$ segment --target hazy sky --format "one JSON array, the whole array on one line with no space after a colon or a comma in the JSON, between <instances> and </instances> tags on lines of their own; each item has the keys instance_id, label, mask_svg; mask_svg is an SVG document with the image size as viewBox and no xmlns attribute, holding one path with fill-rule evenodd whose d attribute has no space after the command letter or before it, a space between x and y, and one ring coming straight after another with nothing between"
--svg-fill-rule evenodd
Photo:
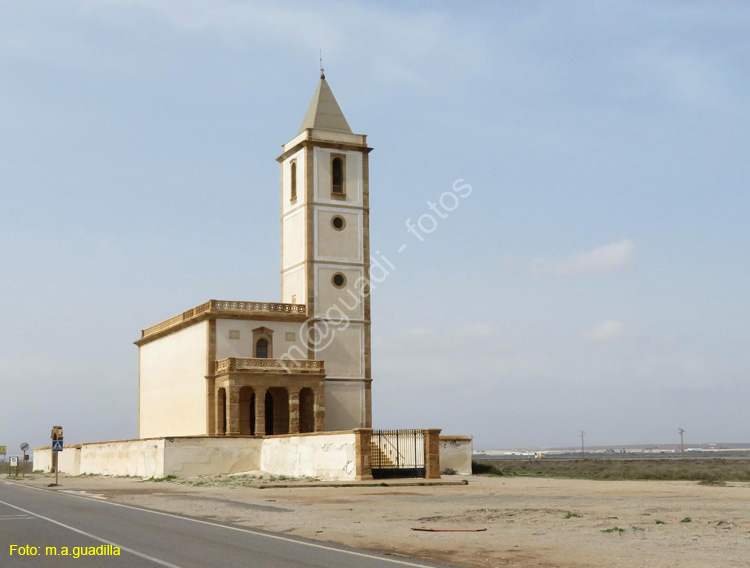
<instances>
[{"instance_id":1,"label":"hazy sky","mask_svg":"<svg viewBox=\"0 0 750 568\"><path fill-rule=\"evenodd\" d=\"M279 295L279 156L281 145L296 135L318 81L318 50L322 47L327 78L354 132L367 134L371 147L371 243L397 267L373 294L373 407L375 427L441 427L445 433L475 435L475 448L575 445L583 428L591 445L679 441L678 426L686 429L686 442L749 441L750 201L750 6L744 2L691 2L272 3L220 0L0 1L0 233L2 320L0 331L0 442L14 452L21 441L45 444L52 424L63 424L67 443L136 437L138 338L142 329L211 299L277 301ZM419 241L405 230L407 219L418 220L460 178L474 191Z\"/></svg>"}]
</instances>

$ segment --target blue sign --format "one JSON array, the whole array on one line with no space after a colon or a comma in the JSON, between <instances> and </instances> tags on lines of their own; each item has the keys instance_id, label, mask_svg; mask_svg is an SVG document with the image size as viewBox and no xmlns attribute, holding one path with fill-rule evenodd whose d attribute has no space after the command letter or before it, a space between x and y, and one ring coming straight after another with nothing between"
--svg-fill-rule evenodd
<instances>
[{"instance_id":1,"label":"blue sign","mask_svg":"<svg viewBox=\"0 0 750 568\"><path fill-rule=\"evenodd\" d=\"M53 440L52 443L52 451L55 452L63 451L63 440Z\"/></svg>"}]
</instances>

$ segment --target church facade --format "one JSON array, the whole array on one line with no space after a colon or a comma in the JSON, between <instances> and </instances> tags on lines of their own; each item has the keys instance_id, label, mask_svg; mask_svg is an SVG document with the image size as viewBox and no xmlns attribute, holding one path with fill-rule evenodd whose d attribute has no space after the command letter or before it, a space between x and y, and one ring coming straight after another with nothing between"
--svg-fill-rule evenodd
<instances>
[{"instance_id":1,"label":"church facade","mask_svg":"<svg viewBox=\"0 0 750 568\"><path fill-rule=\"evenodd\" d=\"M282 147L282 153L277 159L281 166L281 297L279 302L211 300L142 331L136 343L139 349L139 438L182 436L258 436L372 428L371 396L369 194L369 152L365 135L353 134L323 74L298 134Z\"/></svg>"}]
</instances>

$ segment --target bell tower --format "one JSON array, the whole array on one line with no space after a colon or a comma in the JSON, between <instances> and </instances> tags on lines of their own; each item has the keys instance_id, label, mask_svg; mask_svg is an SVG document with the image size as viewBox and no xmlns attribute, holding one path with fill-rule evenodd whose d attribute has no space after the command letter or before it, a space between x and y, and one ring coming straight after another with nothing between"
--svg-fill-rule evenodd
<instances>
[{"instance_id":1,"label":"bell tower","mask_svg":"<svg viewBox=\"0 0 750 568\"><path fill-rule=\"evenodd\" d=\"M324 360L326 374L326 431L372 426L371 407L371 379L369 199L369 151L365 135L353 134L324 76L323 72L298 134L284 146L282 154L277 160L281 165L281 302L305 304L308 321L306 332L307 358Z\"/></svg>"}]
</instances>

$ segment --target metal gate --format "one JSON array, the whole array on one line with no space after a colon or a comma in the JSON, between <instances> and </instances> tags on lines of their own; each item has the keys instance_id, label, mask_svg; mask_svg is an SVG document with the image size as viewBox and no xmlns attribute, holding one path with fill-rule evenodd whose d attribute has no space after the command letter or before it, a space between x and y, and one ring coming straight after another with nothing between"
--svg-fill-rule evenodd
<instances>
[{"instance_id":1,"label":"metal gate","mask_svg":"<svg viewBox=\"0 0 750 568\"><path fill-rule=\"evenodd\" d=\"M377 479L396 478L425 478L424 445L424 434L422 430L375 430L372 435L371 446L371 465L373 478Z\"/></svg>"}]
</instances>

